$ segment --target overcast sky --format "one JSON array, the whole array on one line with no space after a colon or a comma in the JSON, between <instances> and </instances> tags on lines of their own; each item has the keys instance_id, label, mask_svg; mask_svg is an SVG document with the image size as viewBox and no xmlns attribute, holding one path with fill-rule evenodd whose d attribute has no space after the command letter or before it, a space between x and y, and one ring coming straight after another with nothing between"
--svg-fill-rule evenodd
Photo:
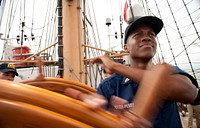
<instances>
[{"instance_id":1,"label":"overcast sky","mask_svg":"<svg viewBox=\"0 0 200 128\"><path fill-rule=\"evenodd\" d=\"M101 40L102 46L102 48L107 49L108 49L109 45L109 41L110 42L110 46L116 49L117 47L117 49L121 48L120 29L120 25L119 16L123 13L122 11L124 7L125 0L92 0L88 1L90 5L90 7L92 3L96 18L96 23L98 27L99 35ZM11 30L10 34L10 38L16 38L16 36L21 34L20 22L25 21L25 25L28 26L29 28L25 28L28 37L29 37L31 33L29 27L33 27L32 26L32 22L33 24L35 37L41 35L41 30L42 29L38 30L44 26L45 17L48 4L49 0L29 0L26 4L26 8L25 13L19 13L25 10L20 10L20 8L24 8L23 7L19 5L24 5L20 2L24 2L22 0L20 1L13 1L15 2L14 9L16 8L15 13L10 17L14 18ZM6 36L5 32L6 33L8 32L8 28L6 29L5 27L7 23L7 19L5 16L3 19L3 25L1 25L1 29L0 32L4 34L3 37L4 39ZM111 24L109 27L109 32L108 30L108 26L105 25L106 21L106 17L111 19ZM118 34L118 39L114 38L116 37L114 35L116 31ZM14 45L18 45L16 41L12 41ZM34 13L31 11L35 11ZM0 47L2 50L1 46Z\"/></svg>"}]
</instances>

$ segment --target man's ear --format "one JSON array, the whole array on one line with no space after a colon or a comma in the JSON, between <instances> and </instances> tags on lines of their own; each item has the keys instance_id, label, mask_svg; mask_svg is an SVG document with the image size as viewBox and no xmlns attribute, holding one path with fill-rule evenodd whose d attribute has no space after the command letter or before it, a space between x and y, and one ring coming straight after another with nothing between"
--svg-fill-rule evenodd
<instances>
[{"instance_id":1,"label":"man's ear","mask_svg":"<svg viewBox=\"0 0 200 128\"><path fill-rule=\"evenodd\" d=\"M124 51L127 52L128 52L128 48L126 43L124 46Z\"/></svg>"}]
</instances>

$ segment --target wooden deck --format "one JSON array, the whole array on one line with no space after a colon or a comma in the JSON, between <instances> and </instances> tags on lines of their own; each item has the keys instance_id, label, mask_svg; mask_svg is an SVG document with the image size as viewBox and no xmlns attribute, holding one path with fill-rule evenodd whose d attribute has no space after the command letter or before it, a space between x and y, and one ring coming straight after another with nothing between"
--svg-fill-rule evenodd
<instances>
[{"instance_id":1,"label":"wooden deck","mask_svg":"<svg viewBox=\"0 0 200 128\"><path fill-rule=\"evenodd\" d=\"M188 111L185 116L182 116L181 112L180 115L182 123L183 128L188 128ZM197 128L196 125L196 121L197 120L193 119L193 128Z\"/></svg>"}]
</instances>

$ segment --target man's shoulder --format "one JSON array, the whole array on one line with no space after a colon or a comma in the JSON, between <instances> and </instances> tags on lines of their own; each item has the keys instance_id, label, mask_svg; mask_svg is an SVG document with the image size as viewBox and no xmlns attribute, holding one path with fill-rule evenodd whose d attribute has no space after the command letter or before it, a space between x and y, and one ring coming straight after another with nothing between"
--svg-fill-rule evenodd
<instances>
[{"instance_id":1,"label":"man's shoulder","mask_svg":"<svg viewBox=\"0 0 200 128\"><path fill-rule=\"evenodd\" d=\"M178 74L183 75L189 78L194 85L198 88L198 84L196 79L191 75L185 71L181 69L177 66L174 66Z\"/></svg>"},{"instance_id":2,"label":"man's shoulder","mask_svg":"<svg viewBox=\"0 0 200 128\"><path fill-rule=\"evenodd\" d=\"M122 80L124 77L118 74L115 73L113 74L109 77L103 80L104 81L109 81L118 80Z\"/></svg>"},{"instance_id":3,"label":"man's shoulder","mask_svg":"<svg viewBox=\"0 0 200 128\"><path fill-rule=\"evenodd\" d=\"M112 74L111 76L103 80L100 84L100 86L104 85L102 86L107 85L117 85L118 82L118 84L122 83L122 82L124 78L124 77L118 74Z\"/></svg>"}]
</instances>

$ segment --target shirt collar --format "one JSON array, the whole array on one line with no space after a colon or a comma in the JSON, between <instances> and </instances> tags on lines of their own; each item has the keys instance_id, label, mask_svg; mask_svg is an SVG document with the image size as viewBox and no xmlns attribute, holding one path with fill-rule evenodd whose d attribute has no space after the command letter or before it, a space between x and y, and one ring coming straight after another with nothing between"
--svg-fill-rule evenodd
<instances>
[{"instance_id":1,"label":"shirt collar","mask_svg":"<svg viewBox=\"0 0 200 128\"><path fill-rule=\"evenodd\" d=\"M131 83L131 80L129 78L123 77L122 84L126 84Z\"/></svg>"}]
</instances>

